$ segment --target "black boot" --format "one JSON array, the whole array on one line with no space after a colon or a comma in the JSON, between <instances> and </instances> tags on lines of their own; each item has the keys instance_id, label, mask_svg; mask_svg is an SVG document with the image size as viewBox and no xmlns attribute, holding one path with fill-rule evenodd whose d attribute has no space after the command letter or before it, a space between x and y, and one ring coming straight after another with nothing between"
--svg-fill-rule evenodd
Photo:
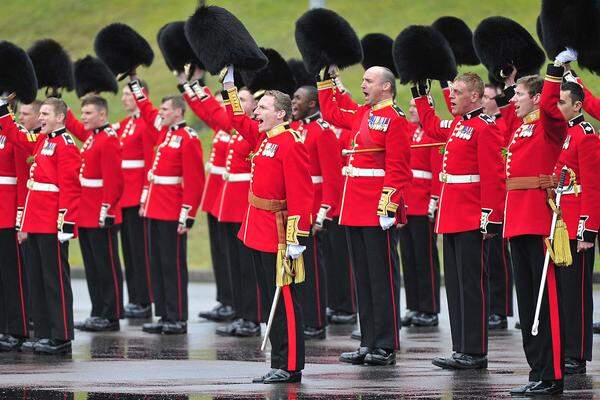
<instances>
[{"instance_id":1,"label":"black boot","mask_svg":"<svg viewBox=\"0 0 600 400\"><path fill-rule=\"evenodd\" d=\"M499 314L490 314L489 319L489 328L490 330L494 330L507 329L507 317L498 315Z\"/></svg>"},{"instance_id":2,"label":"black boot","mask_svg":"<svg viewBox=\"0 0 600 400\"><path fill-rule=\"evenodd\" d=\"M341 354L339 358L340 361L343 362L357 365L364 364L365 358L371 351L371 349L367 347L361 347L353 352L346 352Z\"/></svg>"},{"instance_id":3,"label":"black boot","mask_svg":"<svg viewBox=\"0 0 600 400\"><path fill-rule=\"evenodd\" d=\"M384 366L395 365L396 359L395 351L391 350L388 350L380 348L376 348L368 354L366 355L364 360L365 364L375 366Z\"/></svg>"},{"instance_id":4,"label":"black boot","mask_svg":"<svg viewBox=\"0 0 600 400\"><path fill-rule=\"evenodd\" d=\"M415 311L407 310L407 311L401 320L401 326L408 326L412 325L412 323L413 317L417 315L417 312Z\"/></svg>"},{"instance_id":5,"label":"black boot","mask_svg":"<svg viewBox=\"0 0 600 400\"><path fill-rule=\"evenodd\" d=\"M261 335L261 329L260 324L253 322L254 321L243 320L240 326L236 329L235 336L242 337L256 337Z\"/></svg>"},{"instance_id":6,"label":"black boot","mask_svg":"<svg viewBox=\"0 0 600 400\"><path fill-rule=\"evenodd\" d=\"M430 313L420 312L412 318L412 325L419 327L429 327L438 326L439 320L438 315L434 313Z\"/></svg>"},{"instance_id":7,"label":"black boot","mask_svg":"<svg viewBox=\"0 0 600 400\"><path fill-rule=\"evenodd\" d=\"M53 355L58 354L63 354L71 352L71 341L67 340L67 341L56 339L43 339L34 344L34 352L37 353Z\"/></svg>"},{"instance_id":8,"label":"black boot","mask_svg":"<svg viewBox=\"0 0 600 400\"><path fill-rule=\"evenodd\" d=\"M3 335L0 339L0 351L9 351L20 350L21 346L26 339L27 338L10 335Z\"/></svg>"},{"instance_id":9,"label":"black boot","mask_svg":"<svg viewBox=\"0 0 600 400\"><path fill-rule=\"evenodd\" d=\"M565 374L569 375L578 374L586 374L586 360L576 359L577 358L566 357L564 364L565 370Z\"/></svg>"},{"instance_id":10,"label":"black boot","mask_svg":"<svg viewBox=\"0 0 600 400\"><path fill-rule=\"evenodd\" d=\"M593 331L595 334L599 334L600 332L600 322L595 322L597 323L593 323Z\"/></svg>"},{"instance_id":11,"label":"black boot","mask_svg":"<svg viewBox=\"0 0 600 400\"><path fill-rule=\"evenodd\" d=\"M93 320L86 323L85 330L93 332L99 332L120 331L120 324L119 320L109 320L105 318L97 318Z\"/></svg>"},{"instance_id":12,"label":"black boot","mask_svg":"<svg viewBox=\"0 0 600 400\"><path fill-rule=\"evenodd\" d=\"M563 393L564 386L564 382L561 380L550 380L548 381L543 381L539 382L535 385L527 389L525 393L526 396L545 396L559 394Z\"/></svg>"},{"instance_id":13,"label":"black boot","mask_svg":"<svg viewBox=\"0 0 600 400\"><path fill-rule=\"evenodd\" d=\"M510 395L517 396L523 396L527 391L528 390L538 384L540 382L534 381L533 381L521 387L515 388L510 390Z\"/></svg>"},{"instance_id":14,"label":"black boot","mask_svg":"<svg viewBox=\"0 0 600 400\"><path fill-rule=\"evenodd\" d=\"M187 322L183 321L177 321L173 322L167 322L163 323L162 329L162 333L165 334L186 334L187 332Z\"/></svg>"},{"instance_id":15,"label":"black boot","mask_svg":"<svg viewBox=\"0 0 600 400\"><path fill-rule=\"evenodd\" d=\"M360 329L355 329L357 330L352 331L351 336L351 338L355 340L359 340L359 342L362 338Z\"/></svg>"},{"instance_id":16,"label":"black boot","mask_svg":"<svg viewBox=\"0 0 600 400\"><path fill-rule=\"evenodd\" d=\"M356 314L350 314L343 312L337 312L331 316L331 323L336 324L355 324L357 320L357 318Z\"/></svg>"},{"instance_id":17,"label":"black boot","mask_svg":"<svg viewBox=\"0 0 600 400\"><path fill-rule=\"evenodd\" d=\"M445 369L463 370L466 369L483 369L487 368L487 355L478 355L463 353L454 353L451 357L445 358L438 357L432 360L432 364Z\"/></svg>"},{"instance_id":18,"label":"black boot","mask_svg":"<svg viewBox=\"0 0 600 400\"><path fill-rule=\"evenodd\" d=\"M302 371L287 371L282 369L278 369L273 372L268 376L264 379L262 383L267 384L292 383L296 383L301 381L302 375Z\"/></svg>"},{"instance_id":19,"label":"black boot","mask_svg":"<svg viewBox=\"0 0 600 400\"><path fill-rule=\"evenodd\" d=\"M234 319L235 313L232 307L230 306L220 304L211 310L199 313L199 317L218 322L225 322Z\"/></svg>"},{"instance_id":20,"label":"black boot","mask_svg":"<svg viewBox=\"0 0 600 400\"><path fill-rule=\"evenodd\" d=\"M162 318L156 322L146 323L143 324L142 331L148 333L161 334L163 329L164 320Z\"/></svg>"},{"instance_id":21,"label":"black boot","mask_svg":"<svg viewBox=\"0 0 600 400\"><path fill-rule=\"evenodd\" d=\"M305 340L322 340L326 338L326 333L325 328L320 328L322 329L311 327L305 327L304 330L304 336Z\"/></svg>"}]
</instances>

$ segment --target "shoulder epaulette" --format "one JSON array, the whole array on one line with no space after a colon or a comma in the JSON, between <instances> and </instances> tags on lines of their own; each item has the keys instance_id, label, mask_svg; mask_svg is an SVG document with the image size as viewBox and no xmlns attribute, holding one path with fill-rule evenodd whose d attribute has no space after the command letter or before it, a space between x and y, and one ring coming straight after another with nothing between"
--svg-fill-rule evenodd
<instances>
[{"instance_id":1,"label":"shoulder epaulette","mask_svg":"<svg viewBox=\"0 0 600 400\"><path fill-rule=\"evenodd\" d=\"M589 122L585 121L584 121L579 124L583 129L585 134L594 134L595 132L594 128Z\"/></svg>"},{"instance_id":2,"label":"shoulder epaulette","mask_svg":"<svg viewBox=\"0 0 600 400\"><path fill-rule=\"evenodd\" d=\"M191 138L197 138L198 136L196 131L192 128L188 126L185 126L184 129L188 134Z\"/></svg>"},{"instance_id":3,"label":"shoulder epaulette","mask_svg":"<svg viewBox=\"0 0 600 400\"><path fill-rule=\"evenodd\" d=\"M488 124L491 124L495 122L494 118L486 114L483 114L483 113L479 115L480 120L481 119Z\"/></svg>"},{"instance_id":4,"label":"shoulder epaulette","mask_svg":"<svg viewBox=\"0 0 600 400\"><path fill-rule=\"evenodd\" d=\"M297 131L291 129L289 130L292 135L293 139L294 137L295 142L298 142L303 143L304 141L302 135Z\"/></svg>"},{"instance_id":5,"label":"shoulder epaulette","mask_svg":"<svg viewBox=\"0 0 600 400\"><path fill-rule=\"evenodd\" d=\"M405 113L403 111L398 105L394 104L393 103L392 107L396 112L399 116L404 117L405 117Z\"/></svg>"},{"instance_id":6,"label":"shoulder epaulette","mask_svg":"<svg viewBox=\"0 0 600 400\"><path fill-rule=\"evenodd\" d=\"M330 124L321 118L320 118L316 120L316 121L322 129L327 130L325 129L330 129Z\"/></svg>"},{"instance_id":7,"label":"shoulder epaulette","mask_svg":"<svg viewBox=\"0 0 600 400\"><path fill-rule=\"evenodd\" d=\"M111 127L113 126L109 126L104 129L104 130L108 136L112 136L116 137L117 135L117 134L116 130Z\"/></svg>"},{"instance_id":8,"label":"shoulder epaulette","mask_svg":"<svg viewBox=\"0 0 600 400\"><path fill-rule=\"evenodd\" d=\"M60 135L63 139L66 144L69 145L75 145L75 142L70 134L65 132L61 135Z\"/></svg>"},{"instance_id":9,"label":"shoulder epaulette","mask_svg":"<svg viewBox=\"0 0 600 400\"><path fill-rule=\"evenodd\" d=\"M443 128L450 128L452 124L453 121L451 120L440 120L440 127Z\"/></svg>"}]
</instances>

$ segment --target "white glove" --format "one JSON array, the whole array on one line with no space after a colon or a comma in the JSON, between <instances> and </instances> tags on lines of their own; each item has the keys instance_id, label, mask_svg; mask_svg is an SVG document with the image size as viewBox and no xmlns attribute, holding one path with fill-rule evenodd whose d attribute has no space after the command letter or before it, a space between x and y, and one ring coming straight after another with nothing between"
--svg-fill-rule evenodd
<instances>
[{"instance_id":1,"label":"white glove","mask_svg":"<svg viewBox=\"0 0 600 400\"><path fill-rule=\"evenodd\" d=\"M8 104L8 99L2 95L0 95L0 106L4 106L4 105Z\"/></svg>"},{"instance_id":2,"label":"white glove","mask_svg":"<svg viewBox=\"0 0 600 400\"><path fill-rule=\"evenodd\" d=\"M439 201L439 197L437 196L431 196L428 206L428 211L427 213L429 220L433 222L435 218L435 214L437 210Z\"/></svg>"},{"instance_id":3,"label":"white glove","mask_svg":"<svg viewBox=\"0 0 600 400\"><path fill-rule=\"evenodd\" d=\"M229 65L225 68L227 68L227 71L224 77L222 82L223 84L230 83L234 84L234 69L233 65Z\"/></svg>"},{"instance_id":4,"label":"white glove","mask_svg":"<svg viewBox=\"0 0 600 400\"><path fill-rule=\"evenodd\" d=\"M107 204L103 203L101 206L99 218L99 226L102 228L104 228L108 214L108 210L110 206Z\"/></svg>"},{"instance_id":5,"label":"white glove","mask_svg":"<svg viewBox=\"0 0 600 400\"><path fill-rule=\"evenodd\" d=\"M286 252L286 256L295 259L299 258L300 256L306 248L306 246L299 245L293 244L288 244L287 247Z\"/></svg>"},{"instance_id":6,"label":"white glove","mask_svg":"<svg viewBox=\"0 0 600 400\"><path fill-rule=\"evenodd\" d=\"M58 232L57 234L58 240L62 243L71 239L75 236L74 235L73 233L66 233Z\"/></svg>"},{"instance_id":7,"label":"white glove","mask_svg":"<svg viewBox=\"0 0 600 400\"><path fill-rule=\"evenodd\" d=\"M558 54L555 59L555 63L565 64L577 60L578 54L575 50L568 47L567 48Z\"/></svg>"},{"instance_id":8,"label":"white glove","mask_svg":"<svg viewBox=\"0 0 600 400\"><path fill-rule=\"evenodd\" d=\"M396 221L395 217L379 216L379 223L381 227L383 230L387 230L388 229L394 225Z\"/></svg>"},{"instance_id":9,"label":"white glove","mask_svg":"<svg viewBox=\"0 0 600 400\"><path fill-rule=\"evenodd\" d=\"M570 82L579 84L576 77L573 75L572 71L567 71L563 76L563 80L567 82Z\"/></svg>"}]
</instances>

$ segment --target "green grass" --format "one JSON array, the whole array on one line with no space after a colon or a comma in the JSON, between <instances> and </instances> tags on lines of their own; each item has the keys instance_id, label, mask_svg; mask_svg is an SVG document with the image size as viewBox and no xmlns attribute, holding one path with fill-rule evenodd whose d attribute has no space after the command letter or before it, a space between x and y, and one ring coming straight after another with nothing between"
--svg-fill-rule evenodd
<instances>
[{"instance_id":1,"label":"green grass","mask_svg":"<svg viewBox=\"0 0 600 400\"><path fill-rule=\"evenodd\" d=\"M0 38L27 48L37 39L52 38L60 42L75 60L93 52L93 40L99 29L112 22L122 22L130 25L148 39L156 53L156 58L151 68L139 70L139 75L149 83L153 100L175 92L176 80L166 67L158 49L155 38L158 30L163 24L176 20L184 20L194 11L197 1L190 0L5 0L0 19ZM326 0L326 5L348 19L360 37L370 32L383 32L394 38L405 27L411 24L429 24L442 15L453 15L464 19L472 29L484 18L493 15L502 15L516 20L535 34L535 23L541 2L530 0L514 0L507 6L506 1L492 0L475 2L471 0L381 0L377 1L355 0ZM308 0L277 1L273 0L213 0L208 3L225 7L241 19L260 45L277 49L286 58L299 56L294 39L294 22L307 8ZM210 268L210 260L207 245L207 229L203 218L199 218L189 238L189 263L192 268ZM342 72L342 77L350 91L358 94L362 70L359 65ZM125 117L118 96L108 95L113 121ZM189 118L191 122L201 131L205 153L209 150L209 133L195 118ZM600 94L600 86L597 79L591 78L589 73L582 71L581 76L593 91ZM405 108L410 97L409 87L400 87L397 104ZM70 93L63 96L78 114L79 105L75 95ZM77 246L73 242L72 257L74 266L82 264ZM482 66L468 68L486 77L487 73ZM208 82L213 89L218 86L212 77ZM440 95L436 93L438 104L443 104Z\"/></svg>"}]
</instances>

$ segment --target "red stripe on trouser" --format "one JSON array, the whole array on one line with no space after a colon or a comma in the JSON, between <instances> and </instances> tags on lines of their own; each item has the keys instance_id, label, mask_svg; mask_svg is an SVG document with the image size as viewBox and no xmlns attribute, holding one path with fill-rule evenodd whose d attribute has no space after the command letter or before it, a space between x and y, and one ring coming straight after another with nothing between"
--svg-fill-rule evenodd
<instances>
[{"instance_id":1,"label":"red stripe on trouser","mask_svg":"<svg viewBox=\"0 0 600 400\"><path fill-rule=\"evenodd\" d=\"M293 301L291 294L290 287L287 285L282 287L282 291L284 300L287 324L288 346L288 371L296 371L297 355L296 330L295 311Z\"/></svg>"},{"instance_id":2,"label":"red stripe on trouser","mask_svg":"<svg viewBox=\"0 0 600 400\"><path fill-rule=\"evenodd\" d=\"M584 359L585 339L585 279L585 271L586 267L585 260L585 252L580 252L581 262L581 322L581 342L580 355L580 359Z\"/></svg>"},{"instance_id":3,"label":"red stripe on trouser","mask_svg":"<svg viewBox=\"0 0 600 400\"><path fill-rule=\"evenodd\" d=\"M23 291L23 285L22 264L20 251L17 234L15 234L15 238L17 255L17 262L19 285L19 293L21 309L23 329L24 336L27 332L27 323L28 323L26 315L24 294Z\"/></svg>"},{"instance_id":4,"label":"red stripe on trouser","mask_svg":"<svg viewBox=\"0 0 600 400\"><path fill-rule=\"evenodd\" d=\"M316 236L313 236L313 264L315 281L316 301L316 311L318 326L320 329L323 325L322 318L320 310L321 310L320 290L319 279L318 263L317 250L317 243Z\"/></svg>"},{"instance_id":5,"label":"red stripe on trouser","mask_svg":"<svg viewBox=\"0 0 600 400\"><path fill-rule=\"evenodd\" d=\"M179 321L183 320L182 297L181 271L180 258L180 239L181 235L177 234L176 249L176 257L177 275L178 297L178 305Z\"/></svg>"},{"instance_id":6,"label":"red stripe on trouser","mask_svg":"<svg viewBox=\"0 0 600 400\"><path fill-rule=\"evenodd\" d=\"M484 242L482 237L481 242L481 256L480 283L482 306L482 354L487 354L486 343L487 328L486 307L486 296L484 284L485 269L484 256Z\"/></svg>"},{"instance_id":7,"label":"red stripe on trouser","mask_svg":"<svg viewBox=\"0 0 600 400\"><path fill-rule=\"evenodd\" d=\"M431 283L432 305L432 310L437 313L437 305L435 291L436 293L435 275L433 259L433 251L432 246L433 248L432 233L432 228L430 223L428 223L428 230L429 234L428 238L429 244L429 261L430 269Z\"/></svg>"},{"instance_id":8,"label":"red stripe on trouser","mask_svg":"<svg viewBox=\"0 0 600 400\"><path fill-rule=\"evenodd\" d=\"M143 226L144 242L144 258L146 270L147 288L148 288L149 298L151 302L154 302L153 294L153 290L151 280L150 262L149 251L148 241L147 224L147 220L143 218L142 222Z\"/></svg>"},{"instance_id":9,"label":"red stripe on trouser","mask_svg":"<svg viewBox=\"0 0 600 400\"><path fill-rule=\"evenodd\" d=\"M110 261L115 293L115 304L116 316L119 320L120 316L120 305L121 299L120 301L119 285L116 272L116 268L114 262L114 257L112 244L111 229L107 228L107 233L109 252Z\"/></svg>"},{"instance_id":10,"label":"red stripe on trouser","mask_svg":"<svg viewBox=\"0 0 600 400\"><path fill-rule=\"evenodd\" d=\"M64 287L62 269L62 264L61 253L60 242L57 238L57 254L58 264L59 280L61 292L61 307L63 316L64 338L66 340L68 340L68 334L66 308L66 304L64 294Z\"/></svg>"},{"instance_id":11,"label":"red stripe on trouser","mask_svg":"<svg viewBox=\"0 0 600 400\"><path fill-rule=\"evenodd\" d=\"M392 300L392 306L394 326L394 338L395 348L399 348L398 327L397 318L397 314L395 298L395 294L393 276L393 268L391 258L391 254L390 235L389 231L390 230L386 231L387 243L388 258L389 274L390 285Z\"/></svg>"},{"instance_id":12,"label":"red stripe on trouser","mask_svg":"<svg viewBox=\"0 0 600 400\"><path fill-rule=\"evenodd\" d=\"M549 311L551 334L552 343L553 363L555 379L558 380L563 379L562 374L561 356L560 319L558 307L558 303L556 282L554 264L550 262L547 275L547 284L549 307Z\"/></svg>"}]
</instances>

